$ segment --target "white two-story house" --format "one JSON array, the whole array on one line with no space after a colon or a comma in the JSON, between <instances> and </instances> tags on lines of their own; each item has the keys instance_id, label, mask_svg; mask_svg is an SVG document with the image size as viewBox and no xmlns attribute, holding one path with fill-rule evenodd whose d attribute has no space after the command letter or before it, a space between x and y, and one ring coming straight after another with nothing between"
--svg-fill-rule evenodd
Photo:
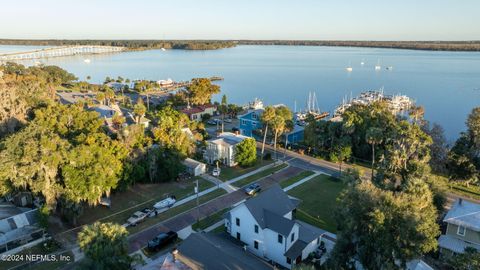
<instances>
[{"instance_id":1,"label":"white two-story house","mask_svg":"<svg viewBox=\"0 0 480 270\"><path fill-rule=\"evenodd\" d=\"M281 188L279 185L275 185L258 195L233 208L226 216L225 222L226 230L231 236L244 243L248 250L258 256L267 260L272 261L287 268L291 269L294 264L298 264L304 259L320 245L321 238L325 231L305 223L292 218L292 213L300 201L294 198L290 198Z\"/></svg>"},{"instance_id":2,"label":"white two-story house","mask_svg":"<svg viewBox=\"0 0 480 270\"><path fill-rule=\"evenodd\" d=\"M236 145L249 137L228 132L223 132L218 137L207 141L207 145L206 150L204 154L204 158L208 163L212 164L217 160L230 167L237 165L237 163L235 160Z\"/></svg>"}]
</instances>

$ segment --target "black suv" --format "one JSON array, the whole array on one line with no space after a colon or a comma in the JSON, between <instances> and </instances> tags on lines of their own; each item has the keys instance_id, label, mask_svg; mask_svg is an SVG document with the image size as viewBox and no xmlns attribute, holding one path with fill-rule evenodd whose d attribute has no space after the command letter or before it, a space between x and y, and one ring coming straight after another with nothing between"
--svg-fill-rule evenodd
<instances>
[{"instance_id":1,"label":"black suv","mask_svg":"<svg viewBox=\"0 0 480 270\"><path fill-rule=\"evenodd\" d=\"M156 250L160 249L173 242L177 240L178 236L176 232L170 231L166 233L161 233L151 240L149 241L147 246L149 250Z\"/></svg>"}]
</instances>

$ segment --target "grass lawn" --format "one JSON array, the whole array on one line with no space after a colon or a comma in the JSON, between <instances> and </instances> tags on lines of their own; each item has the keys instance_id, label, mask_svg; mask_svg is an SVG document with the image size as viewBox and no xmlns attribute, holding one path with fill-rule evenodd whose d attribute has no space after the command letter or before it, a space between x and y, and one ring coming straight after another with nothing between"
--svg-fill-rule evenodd
<instances>
[{"instance_id":1,"label":"grass lawn","mask_svg":"<svg viewBox=\"0 0 480 270\"><path fill-rule=\"evenodd\" d=\"M203 230L214 224L223 219L223 215L230 210L230 208L226 208L209 216L199 221L192 225L192 229L196 231L199 230Z\"/></svg>"},{"instance_id":2,"label":"grass lawn","mask_svg":"<svg viewBox=\"0 0 480 270\"><path fill-rule=\"evenodd\" d=\"M113 222L123 224L131 215L133 213L146 207L152 207L154 203L165 198L170 195L175 195L178 201L179 200L194 194L195 180L199 179L199 190L202 191L214 186L215 185L210 182L199 177L179 183L173 182L154 184L138 184L123 192L118 192L111 196L112 203L111 208L100 206L86 208L79 219L79 224L89 224L98 220L104 222Z\"/></svg>"},{"instance_id":3,"label":"grass lawn","mask_svg":"<svg viewBox=\"0 0 480 270\"><path fill-rule=\"evenodd\" d=\"M238 181L233 183L233 186L238 187L242 187L247 185L253 182L269 175L284 168L288 166L288 165L284 163L279 165L262 171L255 174L249 176Z\"/></svg>"},{"instance_id":4,"label":"grass lawn","mask_svg":"<svg viewBox=\"0 0 480 270\"><path fill-rule=\"evenodd\" d=\"M289 191L288 194L302 200L302 201L297 209L296 218L333 233L336 233L336 225L333 212L336 204L336 199L341 191L346 187L339 179L324 175L319 175L307 182Z\"/></svg>"},{"instance_id":5,"label":"grass lawn","mask_svg":"<svg viewBox=\"0 0 480 270\"><path fill-rule=\"evenodd\" d=\"M255 170L263 166L273 163L273 160L263 160L257 159L257 160L254 166L245 168L239 166L231 167L223 167L221 168L221 172L219 178L220 180L225 181L232 179L239 176Z\"/></svg>"},{"instance_id":6,"label":"grass lawn","mask_svg":"<svg viewBox=\"0 0 480 270\"><path fill-rule=\"evenodd\" d=\"M184 204L174 207L164 212L159 214L155 217L148 218L144 221L136 226L132 227L128 227L127 230L132 234L138 232L155 224L159 222L164 221L170 218L187 211L192 209L196 207L196 198ZM199 204L202 204L227 193L224 189L217 189L213 191L200 197L199 198Z\"/></svg>"},{"instance_id":7,"label":"grass lawn","mask_svg":"<svg viewBox=\"0 0 480 270\"><path fill-rule=\"evenodd\" d=\"M446 177L438 175L435 175L434 178L435 182L440 186L444 188L446 192L450 192L458 195L468 197L473 199L480 200L480 186L472 184L468 186L460 182L455 181L451 181Z\"/></svg>"},{"instance_id":8,"label":"grass lawn","mask_svg":"<svg viewBox=\"0 0 480 270\"><path fill-rule=\"evenodd\" d=\"M314 172L310 171L303 171L298 174L294 176L284 180L280 182L280 186L283 188L287 187L305 178L314 174Z\"/></svg>"}]
</instances>

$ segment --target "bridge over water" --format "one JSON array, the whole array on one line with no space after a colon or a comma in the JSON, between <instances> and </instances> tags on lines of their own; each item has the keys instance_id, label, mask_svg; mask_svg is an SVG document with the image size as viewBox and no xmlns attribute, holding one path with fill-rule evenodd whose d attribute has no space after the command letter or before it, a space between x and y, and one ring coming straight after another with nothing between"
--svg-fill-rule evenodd
<instances>
[{"instance_id":1,"label":"bridge over water","mask_svg":"<svg viewBox=\"0 0 480 270\"><path fill-rule=\"evenodd\" d=\"M53 57L70 56L77 55L94 54L98 54L120 52L126 49L124 48L126 47L109 46L83 45L77 46L62 46L42 49L31 51L0 54L0 61L28 60L46 58Z\"/></svg>"}]
</instances>

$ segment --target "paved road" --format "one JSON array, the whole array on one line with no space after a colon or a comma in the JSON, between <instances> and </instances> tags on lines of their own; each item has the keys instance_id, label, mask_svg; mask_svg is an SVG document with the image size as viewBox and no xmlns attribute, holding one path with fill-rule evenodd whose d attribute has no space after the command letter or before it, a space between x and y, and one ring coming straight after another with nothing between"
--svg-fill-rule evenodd
<instances>
[{"instance_id":1,"label":"paved road","mask_svg":"<svg viewBox=\"0 0 480 270\"><path fill-rule=\"evenodd\" d=\"M242 201L248 197L241 189L212 200L196 208L190 210L158 224L150 228L133 235L129 239L129 253L135 252L145 246L149 240L161 232L172 230L177 232L193 224L198 220L206 217L228 207L230 207ZM272 185L299 173L303 170L302 169L294 166L289 167L284 169L262 179L258 182L263 189L265 189Z\"/></svg>"}]
</instances>

